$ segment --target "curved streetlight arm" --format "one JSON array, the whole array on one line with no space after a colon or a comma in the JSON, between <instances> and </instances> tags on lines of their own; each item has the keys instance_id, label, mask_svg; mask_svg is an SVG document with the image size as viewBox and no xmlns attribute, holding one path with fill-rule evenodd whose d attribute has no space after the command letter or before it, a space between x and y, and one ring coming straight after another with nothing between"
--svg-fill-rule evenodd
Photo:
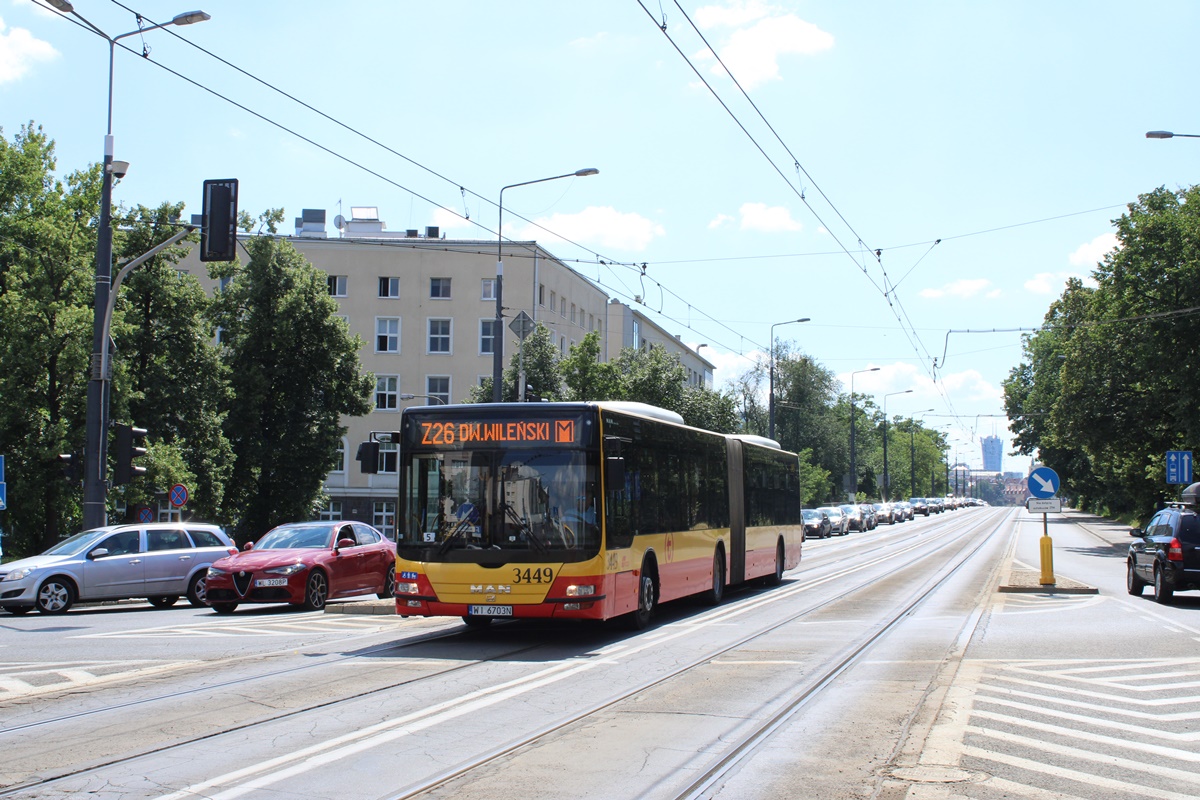
<instances>
[{"instance_id":1,"label":"curved streetlight arm","mask_svg":"<svg viewBox=\"0 0 1200 800\"><path fill-rule=\"evenodd\" d=\"M439 405L447 405L440 397L424 394L402 393L398 396L400 400L411 400L419 397L434 401Z\"/></svg>"},{"instance_id":2,"label":"curved streetlight arm","mask_svg":"<svg viewBox=\"0 0 1200 800\"><path fill-rule=\"evenodd\" d=\"M1167 139L1179 137L1186 138L1200 138L1200 134L1183 134L1166 131L1156 130L1158 131L1149 131L1145 133L1146 138L1153 139Z\"/></svg>"},{"instance_id":3,"label":"curved streetlight arm","mask_svg":"<svg viewBox=\"0 0 1200 800\"><path fill-rule=\"evenodd\" d=\"M496 306L493 337L493 402L500 403L502 398L503 358L503 258L502 254L503 244L502 224L503 212L503 193L507 189L571 177L583 177L599 174L598 168L582 168L574 172L507 185L501 188L499 195L497 235L497 257L495 287L495 302ZM524 388L518 389L523 399Z\"/></svg>"},{"instance_id":4,"label":"curved streetlight arm","mask_svg":"<svg viewBox=\"0 0 1200 800\"><path fill-rule=\"evenodd\" d=\"M771 324L770 331L769 372L769 396L768 400L769 434L768 438L775 440L775 420L774 407L775 403L774 382L774 346L775 342L774 329L781 325L807 322L811 319L807 317Z\"/></svg>"}]
</instances>

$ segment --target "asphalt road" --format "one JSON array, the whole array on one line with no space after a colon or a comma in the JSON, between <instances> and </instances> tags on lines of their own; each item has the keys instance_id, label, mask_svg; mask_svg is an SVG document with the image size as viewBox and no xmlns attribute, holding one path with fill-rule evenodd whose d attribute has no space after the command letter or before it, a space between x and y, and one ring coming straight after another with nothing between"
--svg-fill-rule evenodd
<instances>
[{"instance_id":1,"label":"asphalt road","mask_svg":"<svg viewBox=\"0 0 1200 800\"><path fill-rule=\"evenodd\" d=\"M187 607L156 611L147 605L82 608L60 617L0 615L0 796L33 797L488 797L721 798L1192 797L1200 792L1194 712L1184 699L1199 674L1200 596L1180 595L1172 608L1124 593L1125 531L1071 513L1053 517L1056 574L1097 587L1098 595L1010 594L996 591L1022 569L1037 568L1041 518L1016 509L966 509L870 532L806 543L803 561L778 588L747 587L714 609L692 601L663 607L653 628L636 635L612 626L501 624L480 633L457 622L251 608L227 618Z\"/></svg>"}]
</instances>

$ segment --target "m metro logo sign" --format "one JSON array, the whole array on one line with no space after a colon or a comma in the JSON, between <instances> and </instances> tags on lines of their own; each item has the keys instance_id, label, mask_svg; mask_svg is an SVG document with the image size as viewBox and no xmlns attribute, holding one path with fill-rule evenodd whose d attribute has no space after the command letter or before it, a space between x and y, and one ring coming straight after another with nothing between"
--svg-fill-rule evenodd
<instances>
[{"instance_id":1,"label":"m metro logo sign","mask_svg":"<svg viewBox=\"0 0 1200 800\"><path fill-rule=\"evenodd\" d=\"M556 420L554 429L555 433L555 443L575 443L575 438L574 430L575 426L574 420Z\"/></svg>"}]
</instances>

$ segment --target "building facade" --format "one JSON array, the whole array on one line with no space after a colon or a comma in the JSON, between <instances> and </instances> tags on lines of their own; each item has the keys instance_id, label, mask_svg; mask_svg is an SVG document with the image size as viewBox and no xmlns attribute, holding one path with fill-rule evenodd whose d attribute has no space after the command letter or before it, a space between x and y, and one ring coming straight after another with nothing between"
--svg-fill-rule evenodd
<instances>
[{"instance_id":1,"label":"building facade","mask_svg":"<svg viewBox=\"0 0 1200 800\"><path fill-rule=\"evenodd\" d=\"M546 327L562 356L591 331L600 333L602 361L617 357L622 347L659 344L682 361L691 384L711 388L714 365L636 310L612 298L598 286L532 241L502 243L504 326L497 332L495 316L497 241L444 239L437 228L389 232L373 207L354 208L350 220L340 220L340 237L327 236L322 210L306 210L296 221L296 235L287 238L303 256L328 276L328 288L349 328L365 342L359 354L363 370L375 374L374 410L364 417L343 419L346 429L335 470L324 481L328 502L323 518L363 520L390 534L394 531L398 481L397 446L382 443L377 474L362 474L355 460L358 444L368 440L372 431L397 431L400 411L409 406L463 402L481 381L492 376L496 335L502 335L505 367L520 344L508 323L522 311ZM195 250L178 267L197 277L211 291L217 290Z\"/></svg>"},{"instance_id":2,"label":"building facade","mask_svg":"<svg viewBox=\"0 0 1200 800\"><path fill-rule=\"evenodd\" d=\"M984 471L1000 472L1002 468L1003 446L1003 442L998 436L991 436L981 437L981 445Z\"/></svg>"}]
</instances>

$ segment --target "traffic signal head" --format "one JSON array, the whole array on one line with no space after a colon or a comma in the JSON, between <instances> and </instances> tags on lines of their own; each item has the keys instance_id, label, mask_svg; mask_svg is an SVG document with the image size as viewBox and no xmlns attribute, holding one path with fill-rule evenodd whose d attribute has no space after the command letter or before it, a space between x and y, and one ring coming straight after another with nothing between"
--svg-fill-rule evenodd
<instances>
[{"instance_id":1,"label":"traffic signal head","mask_svg":"<svg viewBox=\"0 0 1200 800\"><path fill-rule=\"evenodd\" d=\"M83 463L83 459L77 454L59 454L58 458L61 465L64 478L71 483L77 483L82 479Z\"/></svg>"},{"instance_id":2,"label":"traffic signal head","mask_svg":"<svg viewBox=\"0 0 1200 800\"><path fill-rule=\"evenodd\" d=\"M149 431L128 425L115 425L115 452L116 460L113 479L113 485L128 484L135 478L146 473L145 467L134 464L134 459L144 457L147 451L141 444Z\"/></svg>"}]
</instances>

